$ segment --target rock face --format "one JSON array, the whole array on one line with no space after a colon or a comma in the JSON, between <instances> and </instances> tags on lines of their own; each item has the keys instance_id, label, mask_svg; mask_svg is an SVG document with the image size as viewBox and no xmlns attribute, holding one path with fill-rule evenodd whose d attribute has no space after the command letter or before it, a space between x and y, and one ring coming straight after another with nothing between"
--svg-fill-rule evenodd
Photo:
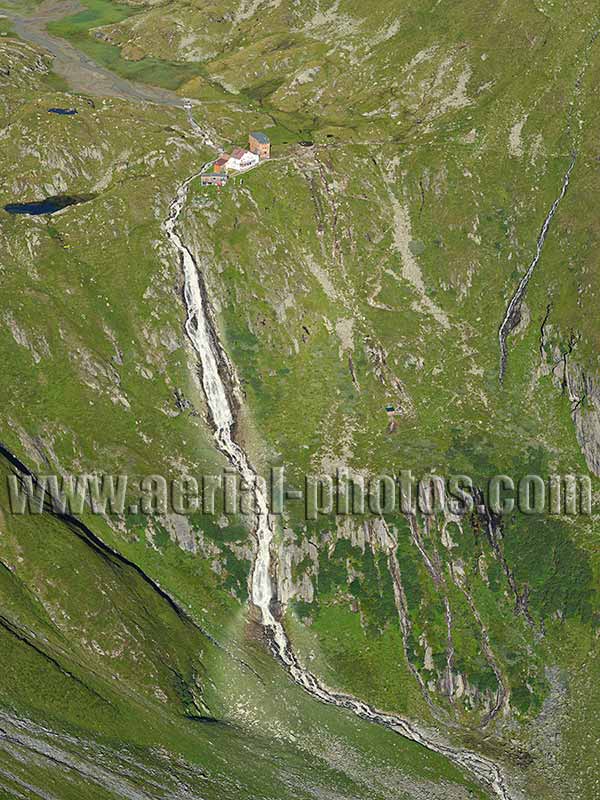
<instances>
[{"instance_id":1,"label":"rock face","mask_svg":"<svg viewBox=\"0 0 600 800\"><path fill-rule=\"evenodd\" d=\"M543 360L541 374L551 375L554 386L565 394L571 404L571 415L575 429L577 441L586 461L589 470L596 476L600 476L600 378L590 373L574 359L573 352L576 340L572 335L568 348L563 352L557 344L550 345L548 333L543 326L542 333L541 349ZM548 326L551 332L553 326Z\"/></svg>"},{"instance_id":2,"label":"rock face","mask_svg":"<svg viewBox=\"0 0 600 800\"><path fill-rule=\"evenodd\" d=\"M305 539L298 544L295 540L293 531L286 530L278 555L278 595L283 606L287 605L291 599L298 599L311 604L314 598L313 576L318 575L318 551L314 544ZM305 563L308 569L296 575L298 565Z\"/></svg>"},{"instance_id":3,"label":"rock face","mask_svg":"<svg viewBox=\"0 0 600 800\"><path fill-rule=\"evenodd\" d=\"M565 377L570 398L573 404L571 413L575 426L577 439L584 455L589 469L595 476L600 476L600 380L596 377L586 374L578 364L571 364Z\"/></svg>"}]
</instances>

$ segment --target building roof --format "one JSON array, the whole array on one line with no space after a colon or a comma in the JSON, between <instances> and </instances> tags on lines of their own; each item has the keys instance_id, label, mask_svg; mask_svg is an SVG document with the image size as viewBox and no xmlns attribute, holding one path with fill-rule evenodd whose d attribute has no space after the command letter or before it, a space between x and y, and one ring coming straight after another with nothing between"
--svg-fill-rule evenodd
<instances>
[{"instance_id":1,"label":"building roof","mask_svg":"<svg viewBox=\"0 0 600 800\"><path fill-rule=\"evenodd\" d=\"M238 160L242 158L248 151L242 148L237 147L232 151L231 158Z\"/></svg>"},{"instance_id":2,"label":"building roof","mask_svg":"<svg viewBox=\"0 0 600 800\"><path fill-rule=\"evenodd\" d=\"M262 144L269 144L270 142L269 138L262 132L251 132L250 135L253 138L257 141Z\"/></svg>"},{"instance_id":3,"label":"building roof","mask_svg":"<svg viewBox=\"0 0 600 800\"><path fill-rule=\"evenodd\" d=\"M230 156L226 154L225 154L215 161L215 166L217 165L224 166L229 160Z\"/></svg>"}]
</instances>

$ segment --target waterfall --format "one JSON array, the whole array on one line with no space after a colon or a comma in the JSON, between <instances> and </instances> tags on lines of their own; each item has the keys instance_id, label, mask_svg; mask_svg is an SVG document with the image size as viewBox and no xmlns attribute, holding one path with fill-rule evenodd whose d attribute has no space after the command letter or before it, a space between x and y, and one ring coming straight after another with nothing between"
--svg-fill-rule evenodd
<instances>
[{"instance_id":1,"label":"waterfall","mask_svg":"<svg viewBox=\"0 0 600 800\"><path fill-rule=\"evenodd\" d=\"M475 753L448 745L436 734L424 731L413 722L378 710L347 694L331 690L303 667L293 651L282 623L273 615L272 604L276 598L272 579L271 548L275 532L264 485L253 468L247 455L234 439L235 413L224 375L232 387L236 383L234 369L221 343L212 317L202 276L191 250L184 242L177 228L178 219L185 204L190 184L208 167L206 163L202 169L182 183L170 205L163 229L179 256L184 275L184 297L187 315L185 329L201 365L201 379L218 448L252 489L255 509L253 533L257 545L250 581L252 603L259 609L265 634L273 653L296 683L321 702L349 710L363 719L377 723L430 750L444 756L460 767L469 771L503 800L511 800L502 770L492 761Z\"/></svg>"}]
</instances>

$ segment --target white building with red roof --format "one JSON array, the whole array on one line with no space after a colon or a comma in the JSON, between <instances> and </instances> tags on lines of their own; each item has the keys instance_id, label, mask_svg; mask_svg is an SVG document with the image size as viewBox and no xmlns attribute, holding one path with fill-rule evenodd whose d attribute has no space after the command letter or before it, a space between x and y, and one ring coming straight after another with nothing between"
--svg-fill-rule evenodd
<instances>
[{"instance_id":1,"label":"white building with red roof","mask_svg":"<svg viewBox=\"0 0 600 800\"><path fill-rule=\"evenodd\" d=\"M226 164L226 168L229 169L239 171L247 169L254 166L259 163L260 159L258 155L241 148L235 148L232 152Z\"/></svg>"}]
</instances>

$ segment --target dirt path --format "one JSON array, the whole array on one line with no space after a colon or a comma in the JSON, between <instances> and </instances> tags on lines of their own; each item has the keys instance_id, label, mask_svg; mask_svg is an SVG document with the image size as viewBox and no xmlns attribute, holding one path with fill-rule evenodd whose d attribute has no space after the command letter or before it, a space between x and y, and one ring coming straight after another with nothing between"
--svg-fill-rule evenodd
<instances>
[{"instance_id":1,"label":"dirt path","mask_svg":"<svg viewBox=\"0 0 600 800\"><path fill-rule=\"evenodd\" d=\"M25 16L9 8L2 8L1 13L9 19L19 37L48 51L54 57L53 70L65 80L74 92L96 96L112 96L140 102L147 102L181 108L183 104L183 99L169 90L137 83L118 76L99 64L65 40L51 35L45 30L48 23L59 20L85 9L77 0L44 0L32 15Z\"/></svg>"}]
</instances>

